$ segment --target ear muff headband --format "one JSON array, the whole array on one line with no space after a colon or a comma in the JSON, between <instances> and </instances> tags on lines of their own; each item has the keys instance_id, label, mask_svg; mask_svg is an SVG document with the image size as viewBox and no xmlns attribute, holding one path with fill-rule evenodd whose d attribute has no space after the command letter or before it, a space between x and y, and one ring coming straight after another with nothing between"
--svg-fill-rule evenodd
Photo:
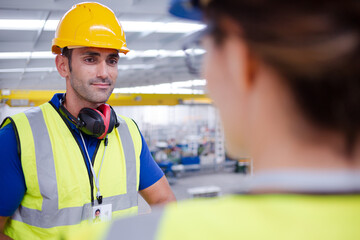
<instances>
[{"instance_id":1,"label":"ear muff headband","mask_svg":"<svg viewBox=\"0 0 360 240\"><path fill-rule=\"evenodd\" d=\"M78 128L82 127L83 123L80 122L79 119L74 116L67 110L63 104L63 103L65 99L65 93L64 96L60 100L60 104L59 109L63 116L65 116L67 118L77 126L77 128Z\"/></svg>"},{"instance_id":2,"label":"ear muff headband","mask_svg":"<svg viewBox=\"0 0 360 240\"><path fill-rule=\"evenodd\" d=\"M118 119L116 113L110 105L109 106L111 109L111 117L109 125L109 130L107 131L111 132L114 127L117 127L121 124L118 121Z\"/></svg>"}]
</instances>

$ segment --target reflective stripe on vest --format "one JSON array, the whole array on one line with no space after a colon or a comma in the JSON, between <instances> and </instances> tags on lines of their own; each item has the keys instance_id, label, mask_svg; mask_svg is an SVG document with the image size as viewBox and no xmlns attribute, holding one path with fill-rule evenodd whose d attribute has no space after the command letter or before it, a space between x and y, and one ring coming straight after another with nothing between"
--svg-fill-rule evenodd
<instances>
[{"instance_id":1,"label":"reflective stripe on vest","mask_svg":"<svg viewBox=\"0 0 360 240\"><path fill-rule=\"evenodd\" d=\"M20 205L12 217L12 219L34 226L42 228L49 228L59 226L74 225L90 218L92 206L88 203L81 207L72 207L59 209L58 204L58 195L57 188L48 188L53 184L47 184L51 181L56 181L56 176L53 153L49 135L42 111L40 107L36 107L24 112L29 122L33 135L35 150L36 162L40 192L43 198L41 211L35 209L31 209ZM125 157L126 169L127 190L126 194L103 198L103 204L107 204L111 203L113 212L137 206L137 183L136 160L135 152L131 134L125 120L118 116L119 125L118 130L122 143ZM49 215L52 220L48 220Z\"/></svg>"}]
</instances>

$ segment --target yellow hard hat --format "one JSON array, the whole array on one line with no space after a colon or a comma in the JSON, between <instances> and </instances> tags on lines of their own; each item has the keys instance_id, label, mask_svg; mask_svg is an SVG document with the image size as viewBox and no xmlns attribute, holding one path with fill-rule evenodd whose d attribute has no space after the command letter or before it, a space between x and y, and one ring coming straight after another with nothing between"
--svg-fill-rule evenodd
<instances>
[{"instance_id":1,"label":"yellow hard hat","mask_svg":"<svg viewBox=\"0 0 360 240\"><path fill-rule=\"evenodd\" d=\"M52 52L55 54L60 54L63 47L94 47L116 49L125 54L130 51L129 50L126 45L125 34L113 11L107 7L101 4L93 2L85 2L74 5L60 20L56 30L55 37L52 41Z\"/></svg>"}]
</instances>

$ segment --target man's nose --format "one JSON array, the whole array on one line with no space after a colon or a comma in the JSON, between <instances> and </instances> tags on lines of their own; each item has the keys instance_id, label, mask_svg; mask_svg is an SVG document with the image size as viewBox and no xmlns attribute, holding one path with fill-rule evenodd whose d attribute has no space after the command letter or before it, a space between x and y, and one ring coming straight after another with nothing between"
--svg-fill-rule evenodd
<instances>
[{"instance_id":1,"label":"man's nose","mask_svg":"<svg viewBox=\"0 0 360 240\"><path fill-rule=\"evenodd\" d=\"M108 77L108 70L107 66L106 61L102 61L98 64L97 69L97 77L103 79L109 78Z\"/></svg>"}]
</instances>

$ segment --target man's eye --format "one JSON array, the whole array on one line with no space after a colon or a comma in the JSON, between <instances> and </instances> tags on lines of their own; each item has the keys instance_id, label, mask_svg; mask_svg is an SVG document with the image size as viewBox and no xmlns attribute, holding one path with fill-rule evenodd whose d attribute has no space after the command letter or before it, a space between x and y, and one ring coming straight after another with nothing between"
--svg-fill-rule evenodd
<instances>
[{"instance_id":1,"label":"man's eye","mask_svg":"<svg viewBox=\"0 0 360 240\"><path fill-rule=\"evenodd\" d=\"M95 62L95 59L91 57L86 58L84 60L85 62L89 62L90 63Z\"/></svg>"},{"instance_id":2,"label":"man's eye","mask_svg":"<svg viewBox=\"0 0 360 240\"><path fill-rule=\"evenodd\" d=\"M118 63L118 59L109 59L108 62L110 65L116 65Z\"/></svg>"}]
</instances>

